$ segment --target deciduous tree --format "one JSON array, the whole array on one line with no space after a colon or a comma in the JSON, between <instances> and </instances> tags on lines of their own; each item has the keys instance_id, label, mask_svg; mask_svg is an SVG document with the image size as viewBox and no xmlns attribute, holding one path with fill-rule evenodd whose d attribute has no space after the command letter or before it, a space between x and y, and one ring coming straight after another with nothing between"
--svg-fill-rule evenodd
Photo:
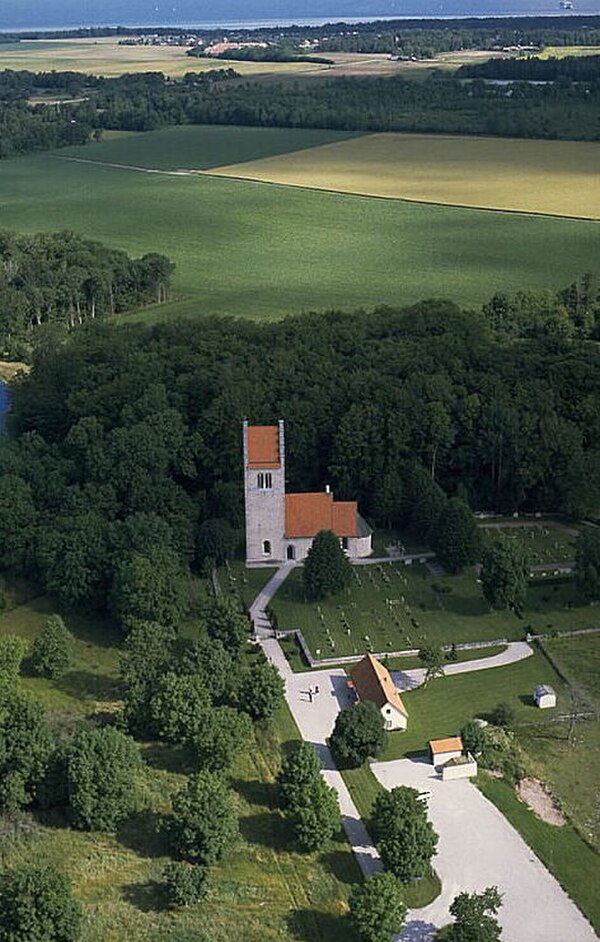
<instances>
[{"instance_id":1,"label":"deciduous tree","mask_svg":"<svg viewBox=\"0 0 600 942\"><path fill-rule=\"evenodd\" d=\"M83 915L82 908L73 896L68 879L51 864L24 866L6 871L0 874L0 942L75 942L80 936Z\"/></svg>"},{"instance_id":2,"label":"deciduous tree","mask_svg":"<svg viewBox=\"0 0 600 942\"><path fill-rule=\"evenodd\" d=\"M378 848L385 867L404 883L428 873L439 840L427 815L427 807L417 790L402 786L377 795L372 812L372 822Z\"/></svg>"},{"instance_id":3,"label":"deciduous tree","mask_svg":"<svg viewBox=\"0 0 600 942\"><path fill-rule=\"evenodd\" d=\"M367 877L365 881L354 886L349 899L349 919L361 942L389 942L390 938L401 931L406 917L407 909L403 896L401 885L392 873L383 872Z\"/></svg>"},{"instance_id":4,"label":"deciduous tree","mask_svg":"<svg viewBox=\"0 0 600 942\"><path fill-rule=\"evenodd\" d=\"M331 739L331 746L336 756L343 766L358 767L369 758L377 757L383 750L387 736L382 715L373 702L364 701L340 712L337 717Z\"/></svg>"},{"instance_id":5,"label":"deciduous tree","mask_svg":"<svg viewBox=\"0 0 600 942\"><path fill-rule=\"evenodd\" d=\"M450 572L458 573L468 565L475 563L479 557L481 541L475 518L469 507L456 497L447 501L437 518L431 532L430 540L432 548L439 558L444 567Z\"/></svg>"},{"instance_id":6,"label":"deciduous tree","mask_svg":"<svg viewBox=\"0 0 600 942\"><path fill-rule=\"evenodd\" d=\"M175 794L172 803L172 814L166 819L165 827L170 839L173 851L177 856L194 863L209 865L222 859L233 847L239 836L238 821L231 793L219 775L208 771L202 771L189 778L185 787Z\"/></svg>"},{"instance_id":7,"label":"deciduous tree","mask_svg":"<svg viewBox=\"0 0 600 942\"><path fill-rule=\"evenodd\" d=\"M284 682L277 668L268 663L257 663L243 673L238 687L237 696L240 707L250 715L253 720L270 719L284 702Z\"/></svg>"},{"instance_id":8,"label":"deciduous tree","mask_svg":"<svg viewBox=\"0 0 600 942\"><path fill-rule=\"evenodd\" d=\"M37 675L52 679L57 679L67 671L72 662L74 639L60 615L52 615L47 620L40 634L34 641L31 657L32 668Z\"/></svg>"},{"instance_id":9,"label":"deciduous tree","mask_svg":"<svg viewBox=\"0 0 600 942\"><path fill-rule=\"evenodd\" d=\"M483 594L490 607L498 609L503 608L513 610L518 614L522 612L525 603L528 583L529 565L526 552L517 540L500 535L484 547L480 575Z\"/></svg>"},{"instance_id":10,"label":"deciduous tree","mask_svg":"<svg viewBox=\"0 0 600 942\"><path fill-rule=\"evenodd\" d=\"M455 922L447 929L444 938L446 942L498 942L501 938L501 928L496 917L502 903L502 897L496 886L486 888L482 893L460 893L454 900L450 907L450 912L455 918Z\"/></svg>"},{"instance_id":11,"label":"deciduous tree","mask_svg":"<svg viewBox=\"0 0 600 942\"><path fill-rule=\"evenodd\" d=\"M140 764L138 748L132 739L112 727L85 729L78 733L67 748L66 762L67 793L73 823L76 828L84 830L101 830L112 831L133 812L137 803L136 774Z\"/></svg>"},{"instance_id":12,"label":"deciduous tree","mask_svg":"<svg viewBox=\"0 0 600 942\"><path fill-rule=\"evenodd\" d=\"M325 598L341 591L349 584L352 577L352 567L341 546L339 538L330 530L321 530L315 537L305 560L303 570L303 583L305 591L308 597L316 600Z\"/></svg>"}]
</instances>

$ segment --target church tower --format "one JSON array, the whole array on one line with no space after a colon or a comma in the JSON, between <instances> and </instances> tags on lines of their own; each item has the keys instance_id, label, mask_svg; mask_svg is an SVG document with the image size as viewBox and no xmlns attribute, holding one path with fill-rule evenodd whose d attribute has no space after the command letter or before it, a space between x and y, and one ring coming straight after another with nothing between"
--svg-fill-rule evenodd
<instances>
[{"instance_id":1,"label":"church tower","mask_svg":"<svg viewBox=\"0 0 600 942\"><path fill-rule=\"evenodd\" d=\"M281 419L277 426L250 426L246 420L243 424L243 442L246 542L246 564L282 562L284 558L285 502L285 456L284 423Z\"/></svg>"}]
</instances>

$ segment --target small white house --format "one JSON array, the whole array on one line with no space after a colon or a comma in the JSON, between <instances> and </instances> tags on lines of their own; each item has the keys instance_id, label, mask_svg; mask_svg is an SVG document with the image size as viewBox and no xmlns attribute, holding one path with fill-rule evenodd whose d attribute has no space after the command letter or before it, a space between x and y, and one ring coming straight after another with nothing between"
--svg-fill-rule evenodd
<instances>
[{"instance_id":1,"label":"small white house","mask_svg":"<svg viewBox=\"0 0 600 942\"><path fill-rule=\"evenodd\" d=\"M535 687L533 693L533 699L537 707L542 709L551 708L556 706L556 694L554 690L550 685L540 684Z\"/></svg>"},{"instance_id":2,"label":"small white house","mask_svg":"<svg viewBox=\"0 0 600 942\"><path fill-rule=\"evenodd\" d=\"M432 765L437 768L444 766L448 761L462 757L463 753L463 743L461 737L451 737L429 742L429 748Z\"/></svg>"},{"instance_id":3,"label":"small white house","mask_svg":"<svg viewBox=\"0 0 600 942\"><path fill-rule=\"evenodd\" d=\"M398 691L387 668L371 655L367 654L363 659L354 666L351 672L351 683L359 701L372 701L380 710L387 730L406 730L408 722L408 714Z\"/></svg>"}]
</instances>

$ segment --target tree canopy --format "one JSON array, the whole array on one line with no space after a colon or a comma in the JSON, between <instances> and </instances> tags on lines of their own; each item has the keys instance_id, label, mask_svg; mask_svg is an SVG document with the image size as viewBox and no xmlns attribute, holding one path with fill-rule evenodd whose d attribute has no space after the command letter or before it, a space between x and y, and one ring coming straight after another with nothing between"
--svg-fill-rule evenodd
<instances>
[{"instance_id":1,"label":"tree canopy","mask_svg":"<svg viewBox=\"0 0 600 942\"><path fill-rule=\"evenodd\" d=\"M366 878L364 882L354 886L349 899L349 919L361 942L389 942L390 938L397 935L403 927L407 911L407 907L404 901L401 885L393 874L383 871Z\"/></svg>"},{"instance_id":2,"label":"tree canopy","mask_svg":"<svg viewBox=\"0 0 600 942\"><path fill-rule=\"evenodd\" d=\"M133 740L110 726L97 729L81 729L66 749L66 780L68 800L73 824L76 828L87 830L113 830L134 811L137 803L136 773L140 764L139 751Z\"/></svg>"},{"instance_id":3,"label":"tree canopy","mask_svg":"<svg viewBox=\"0 0 600 942\"><path fill-rule=\"evenodd\" d=\"M45 864L5 870L0 874L0 942L76 942L80 937L83 918L82 907L73 897L69 880L51 864Z\"/></svg>"},{"instance_id":4,"label":"tree canopy","mask_svg":"<svg viewBox=\"0 0 600 942\"><path fill-rule=\"evenodd\" d=\"M432 858L436 851L438 837L427 815L427 806L415 789L401 786L388 791L379 793L374 802L372 813L372 823L378 848L385 867L404 883L429 873Z\"/></svg>"},{"instance_id":5,"label":"tree canopy","mask_svg":"<svg viewBox=\"0 0 600 942\"><path fill-rule=\"evenodd\" d=\"M512 609L517 613L521 612L525 603L528 585L529 565L527 554L519 542L500 534L484 546L480 573L483 595L490 606L497 609L501 608Z\"/></svg>"},{"instance_id":6,"label":"tree canopy","mask_svg":"<svg viewBox=\"0 0 600 942\"><path fill-rule=\"evenodd\" d=\"M303 583L306 594L311 599L319 600L341 591L349 584L352 577L352 570L351 565L342 548L338 537L331 530L321 530L315 537L304 562L303 571Z\"/></svg>"},{"instance_id":7,"label":"tree canopy","mask_svg":"<svg viewBox=\"0 0 600 942\"><path fill-rule=\"evenodd\" d=\"M172 813L165 821L165 827L174 853L185 860L204 865L212 864L223 858L232 848L239 837L238 822L231 793L220 776L210 771L202 771L189 777L186 785L173 796Z\"/></svg>"},{"instance_id":8,"label":"tree canopy","mask_svg":"<svg viewBox=\"0 0 600 942\"><path fill-rule=\"evenodd\" d=\"M368 758L377 758L383 750L387 737L382 716L375 704L369 701L364 701L343 710L338 714L330 741L333 752L342 765L353 767L361 766Z\"/></svg>"}]
</instances>

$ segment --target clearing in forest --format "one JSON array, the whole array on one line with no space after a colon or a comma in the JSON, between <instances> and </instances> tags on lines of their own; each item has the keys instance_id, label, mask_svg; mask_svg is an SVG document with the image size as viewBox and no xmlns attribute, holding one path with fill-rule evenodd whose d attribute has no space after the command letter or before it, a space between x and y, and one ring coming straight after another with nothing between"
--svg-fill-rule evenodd
<instances>
[{"instance_id":1,"label":"clearing in forest","mask_svg":"<svg viewBox=\"0 0 600 942\"><path fill-rule=\"evenodd\" d=\"M588 218L600 218L599 144L594 142L552 141L392 133L379 133L248 163L222 167L216 172L220 175L304 187L433 203Z\"/></svg>"}]
</instances>

